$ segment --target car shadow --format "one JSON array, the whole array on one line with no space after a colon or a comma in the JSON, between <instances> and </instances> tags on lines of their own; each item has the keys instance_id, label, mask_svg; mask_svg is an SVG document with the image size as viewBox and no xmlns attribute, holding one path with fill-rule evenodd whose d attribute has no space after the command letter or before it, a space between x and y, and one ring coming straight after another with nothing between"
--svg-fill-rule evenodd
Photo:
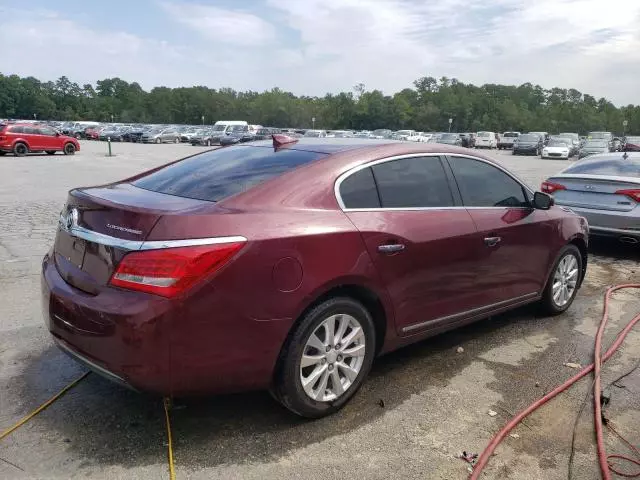
<instances>
[{"instance_id":1,"label":"car shadow","mask_svg":"<svg viewBox=\"0 0 640 480\"><path fill-rule=\"evenodd\" d=\"M590 237L589 242L589 251L590 255L597 255L601 257L608 257L620 260L630 260L640 262L640 241L636 244L632 244L624 243L615 238L601 237Z\"/></svg>"},{"instance_id":2,"label":"car shadow","mask_svg":"<svg viewBox=\"0 0 640 480\"><path fill-rule=\"evenodd\" d=\"M360 391L345 408L330 417L313 421L302 419L290 413L274 401L267 392L256 392L177 401L171 413L176 456L181 464L187 466L208 466L268 461L279 458L293 450L349 432L371 422L400 405L410 397L432 387L445 387L453 378L485 351L553 324L553 319L537 318L535 306L525 307L431 338L378 358L367 380ZM57 438L66 443L67 453L83 458L83 465L119 465L127 468L158 463L166 453L165 427L161 399L129 391L93 374L55 404L55 412L38 417L48 430L59 433ZM24 414L44 400L43 389L53 392L84 370L52 346L40 354L31 356L23 363L27 366L21 375L10 380L7 389ZM460 354L455 351L461 345L472 354Z\"/></svg>"}]
</instances>

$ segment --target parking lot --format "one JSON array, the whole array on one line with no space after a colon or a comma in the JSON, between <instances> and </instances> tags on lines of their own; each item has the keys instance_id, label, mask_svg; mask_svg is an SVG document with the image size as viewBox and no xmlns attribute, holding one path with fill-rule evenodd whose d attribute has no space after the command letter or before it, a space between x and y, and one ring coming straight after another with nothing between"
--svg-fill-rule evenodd
<instances>
[{"instance_id":1,"label":"parking lot","mask_svg":"<svg viewBox=\"0 0 640 480\"><path fill-rule=\"evenodd\" d=\"M171 412L177 479L385 479L394 478L449 479L466 478L467 464L456 457L461 451L480 452L495 432L514 414L576 372L564 363L591 364L595 332L600 321L604 289L610 285L640 280L640 248L611 241L593 241L586 280L571 310L556 318L543 318L530 306L447 333L378 359L362 390L337 415L311 422L294 417L262 392L180 401ZM56 155L6 156L0 160L0 429L6 429L84 372L54 346L42 321L39 270L42 256L53 242L59 212L71 187L107 183L204 149L186 144L149 145L134 143L116 143L109 158L105 142L81 141L81 151L73 156ZM0 443L0 478L65 479L69 478L148 479L168 478L165 423L161 400L124 390L93 374L57 402ZM574 419L591 381L586 379L526 419L498 449L487 469L485 479L566 479ZM614 387L607 413L619 432L636 445L640 443L640 374L638 370ZM491 151L492 155L534 187L569 162L511 155L508 151ZM573 478L587 480L599 478L589 402L579 424ZM603 385L633 367L640 356L640 329L636 329L603 369ZM640 297L628 290L615 295L604 345L640 310ZM619 440L605 432L608 453L630 454Z\"/></svg>"}]
</instances>

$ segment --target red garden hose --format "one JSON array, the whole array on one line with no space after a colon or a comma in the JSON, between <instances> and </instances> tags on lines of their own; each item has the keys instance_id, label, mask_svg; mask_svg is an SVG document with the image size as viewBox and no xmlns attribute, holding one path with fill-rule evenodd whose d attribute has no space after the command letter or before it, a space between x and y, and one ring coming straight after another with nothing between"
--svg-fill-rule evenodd
<instances>
[{"instance_id":1,"label":"red garden hose","mask_svg":"<svg viewBox=\"0 0 640 480\"><path fill-rule=\"evenodd\" d=\"M595 423L599 462L602 473L603 479L610 480L611 476L602 434L602 424L600 398L600 370L602 363L606 362L620 346L629 332L640 319L640 314L635 316L618 335L613 343L601 358L600 354L602 335L608 319L608 307L611 294L615 291L630 288L640 288L640 284L623 284L608 288L605 295L602 321L596 335L594 359L594 363L584 368L577 374L535 402L512 418L492 439L480 456L470 476L470 480L477 480L497 447L510 431L528 415L565 390L595 369L594 393L595 411Z\"/></svg>"}]
</instances>

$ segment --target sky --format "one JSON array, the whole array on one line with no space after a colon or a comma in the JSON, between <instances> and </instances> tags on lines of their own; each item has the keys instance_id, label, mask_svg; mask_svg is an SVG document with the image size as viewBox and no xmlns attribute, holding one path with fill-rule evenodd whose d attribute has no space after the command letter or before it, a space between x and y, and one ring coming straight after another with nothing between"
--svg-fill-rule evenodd
<instances>
[{"instance_id":1,"label":"sky","mask_svg":"<svg viewBox=\"0 0 640 480\"><path fill-rule=\"evenodd\" d=\"M640 0L416 0L126 0L33 0L25 1L0 0L0 72L53 81L63 75L80 84L116 76L144 87L205 85L214 88L261 91L277 87L301 95L321 95L351 90L357 83L391 94L411 86L413 81L423 76L456 78L464 83L539 84L546 88L571 88L613 101L617 105L640 104Z\"/></svg>"}]
</instances>

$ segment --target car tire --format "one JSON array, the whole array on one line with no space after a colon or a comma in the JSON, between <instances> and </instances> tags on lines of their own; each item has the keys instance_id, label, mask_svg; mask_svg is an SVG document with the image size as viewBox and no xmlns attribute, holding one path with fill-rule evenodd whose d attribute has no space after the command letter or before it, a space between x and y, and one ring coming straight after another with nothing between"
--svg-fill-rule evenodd
<instances>
[{"instance_id":1,"label":"car tire","mask_svg":"<svg viewBox=\"0 0 640 480\"><path fill-rule=\"evenodd\" d=\"M68 143L65 143L63 149L63 153L66 155L74 155L76 151L76 148L74 144L70 142L66 142Z\"/></svg>"},{"instance_id":2,"label":"car tire","mask_svg":"<svg viewBox=\"0 0 640 480\"><path fill-rule=\"evenodd\" d=\"M206 142L206 146L209 146L207 147L211 146L211 140L207 140Z\"/></svg>"},{"instance_id":3,"label":"car tire","mask_svg":"<svg viewBox=\"0 0 640 480\"><path fill-rule=\"evenodd\" d=\"M160 144L161 143L161 139L160 138L156 138L155 141L156 144Z\"/></svg>"},{"instance_id":4,"label":"car tire","mask_svg":"<svg viewBox=\"0 0 640 480\"><path fill-rule=\"evenodd\" d=\"M175 145L176 144L180 143L180 140L177 136L174 140Z\"/></svg>"},{"instance_id":5,"label":"car tire","mask_svg":"<svg viewBox=\"0 0 640 480\"><path fill-rule=\"evenodd\" d=\"M362 304L349 297L335 297L320 303L305 314L291 332L281 352L275 374L272 394L285 407L298 415L308 418L320 418L336 412L348 402L361 386L369 372L375 355L376 334L372 316ZM333 325L334 340L339 331L343 330L343 339L356 332L361 331L356 340L347 341L347 346L327 339L326 324ZM356 349L364 354L349 357L349 364L339 353ZM319 358L316 362L302 367L302 360L306 351L308 359ZM313 378L305 390L302 378L305 374ZM324 351L314 348L312 337L319 341ZM348 322L346 328L341 328L342 322ZM322 399L313 398L317 395L323 395ZM350 372L349 378L344 372ZM318 391L313 393L315 385ZM340 386L336 388L338 381Z\"/></svg>"},{"instance_id":6,"label":"car tire","mask_svg":"<svg viewBox=\"0 0 640 480\"><path fill-rule=\"evenodd\" d=\"M0 156L4 156L7 152L3 151L0 151Z\"/></svg>"},{"instance_id":7,"label":"car tire","mask_svg":"<svg viewBox=\"0 0 640 480\"><path fill-rule=\"evenodd\" d=\"M581 282L582 270L582 256L579 249L574 244L569 244L562 248L552 269L546 284L540 304L544 313L548 315L557 315L564 312L570 307L574 300ZM568 289L563 291L560 295L569 295L564 304L565 297L560 297L561 302L555 298L558 294L558 289L562 290L566 285ZM575 276L570 275L575 268ZM573 284L573 290L570 289Z\"/></svg>"},{"instance_id":8,"label":"car tire","mask_svg":"<svg viewBox=\"0 0 640 480\"><path fill-rule=\"evenodd\" d=\"M80 138L81 140L82 136L80 133L76 133L74 136L75 138L79 140Z\"/></svg>"},{"instance_id":9,"label":"car tire","mask_svg":"<svg viewBox=\"0 0 640 480\"><path fill-rule=\"evenodd\" d=\"M29 154L29 149L27 145L25 143L21 142L17 142L14 146L13 151L14 155L17 156L25 156L28 152Z\"/></svg>"},{"instance_id":10,"label":"car tire","mask_svg":"<svg viewBox=\"0 0 640 480\"><path fill-rule=\"evenodd\" d=\"M53 155L57 152L54 150L48 150L47 149L46 154L51 155Z\"/></svg>"}]
</instances>

